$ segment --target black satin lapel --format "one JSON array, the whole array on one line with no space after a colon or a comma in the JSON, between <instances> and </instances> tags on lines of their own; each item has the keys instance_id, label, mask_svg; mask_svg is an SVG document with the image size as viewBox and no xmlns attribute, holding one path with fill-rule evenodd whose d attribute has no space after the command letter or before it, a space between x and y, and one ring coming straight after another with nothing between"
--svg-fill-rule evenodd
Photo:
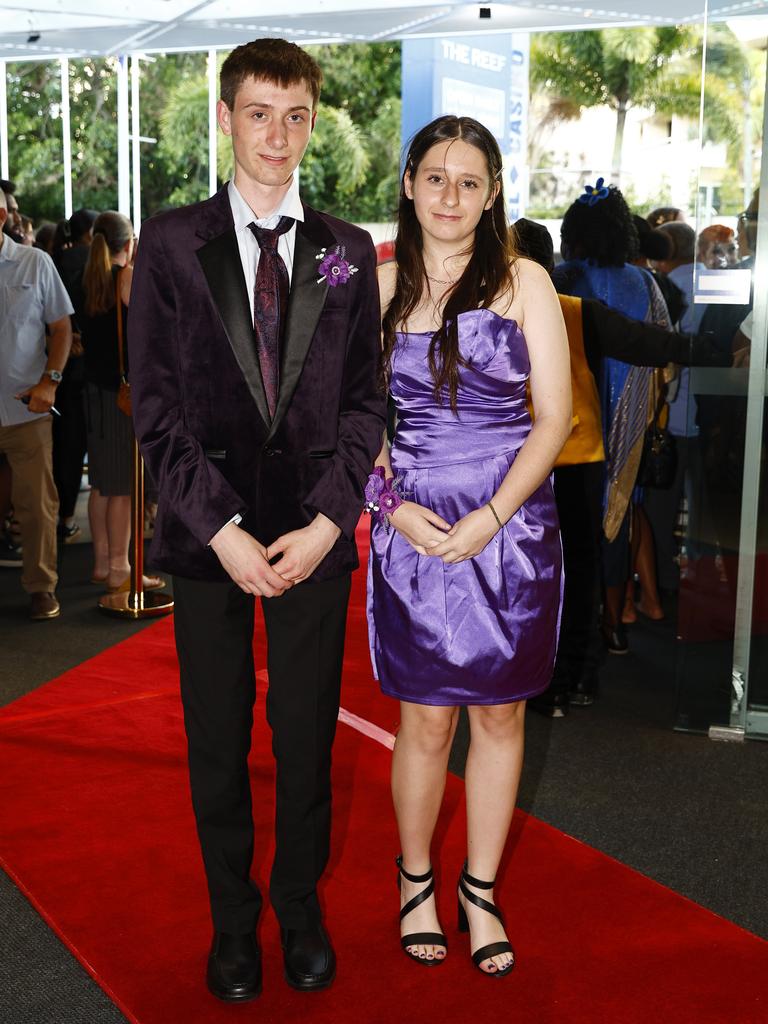
<instances>
[{"instance_id":1,"label":"black satin lapel","mask_svg":"<svg viewBox=\"0 0 768 1024\"><path fill-rule=\"evenodd\" d=\"M318 254L324 246L332 245L335 240L321 222L314 224L311 238L306 225L297 225L292 276L285 333L283 338L280 381L277 406L272 426L273 434L291 401L297 384L321 313L325 302L329 285L324 281L318 282Z\"/></svg>"},{"instance_id":2,"label":"black satin lapel","mask_svg":"<svg viewBox=\"0 0 768 1024\"><path fill-rule=\"evenodd\" d=\"M266 424L271 422L259 364L256 354L251 310L234 228L219 235L197 250L197 256L202 268L234 354L258 409Z\"/></svg>"}]
</instances>

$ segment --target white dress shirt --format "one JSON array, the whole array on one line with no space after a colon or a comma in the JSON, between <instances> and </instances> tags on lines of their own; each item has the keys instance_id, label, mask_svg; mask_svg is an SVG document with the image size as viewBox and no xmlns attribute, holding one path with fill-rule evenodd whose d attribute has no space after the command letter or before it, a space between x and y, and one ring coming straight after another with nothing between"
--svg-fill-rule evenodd
<instances>
[{"instance_id":1,"label":"white dress shirt","mask_svg":"<svg viewBox=\"0 0 768 1024\"><path fill-rule=\"evenodd\" d=\"M253 318L254 289L260 251L257 239L248 225L255 222L257 227L274 230L277 226L281 216L287 216L303 223L304 217L303 207L300 200L297 179L295 175L277 210L267 217L258 218L240 193L231 179L228 185L228 195L232 211L236 236ZM289 230L278 238L278 253L284 261L288 274L289 284L292 279L292 270L295 246L296 228L295 222Z\"/></svg>"},{"instance_id":2,"label":"white dress shirt","mask_svg":"<svg viewBox=\"0 0 768 1024\"><path fill-rule=\"evenodd\" d=\"M260 253L258 242L249 225L254 222L258 227L273 230L277 227L281 216L291 217L296 221L304 221L304 214L299 195L297 179L295 175L277 210L267 217L258 218L236 187L232 179L228 185L228 196L232 212L239 252L249 298L252 320L254 316L254 295L256 275ZM295 248L296 224L294 223L289 230L278 238L278 253L282 258L286 267L290 284L292 277L293 260ZM238 525L242 522L242 516L238 513L226 525L233 522Z\"/></svg>"},{"instance_id":3,"label":"white dress shirt","mask_svg":"<svg viewBox=\"0 0 768 1024\"><path fill-rule=\"evenodd\" d=\"M0 250L0 426L19 425L50 414L31 414L25 404L13 397L39 383L47 362L45 326L73 313L72 304L50 256L39 249L20 245L7 235L3 235Z\"/></svg>"}]
</instances>

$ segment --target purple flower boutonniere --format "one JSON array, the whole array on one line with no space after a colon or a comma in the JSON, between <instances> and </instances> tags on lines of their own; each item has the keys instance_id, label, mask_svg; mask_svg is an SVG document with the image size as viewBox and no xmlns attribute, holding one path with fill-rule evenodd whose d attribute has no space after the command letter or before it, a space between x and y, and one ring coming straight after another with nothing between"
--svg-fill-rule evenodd
<instances>
[{"instance_id":1,"label":"purple flower boutonniere","mask_svg":"<svg viewBox=\"0 0 768 1024\"><path fill-rule=\"evenodd\" d=\"M347 283L352 275L358 272L358 268L345 259L345 246L336 246L334 250L329 253L324 247L315 259L320 261L318 269L319 273L318 283L326 282L331 288Z\"/></svg>"},{"instance_id":2,"label":"purple flower boutonniere","mask_svg":"<svg viewBox=\"0 0 768 1024\"><path fill-rule=\"evenodd\" d=\"M578 197L578 202L592 206L609 196L609 188L604 185L604 177L599 177L594 186L586 184L584 194Z\"/></svg>"}]
</instances>

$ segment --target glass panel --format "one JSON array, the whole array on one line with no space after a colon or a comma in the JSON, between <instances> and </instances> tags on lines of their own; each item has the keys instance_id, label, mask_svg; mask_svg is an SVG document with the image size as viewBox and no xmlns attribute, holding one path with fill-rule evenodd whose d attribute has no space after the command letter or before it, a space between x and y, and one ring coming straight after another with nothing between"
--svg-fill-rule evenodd
<instances>
[{"instance_id":1,"label":"glass panel","mask_svg":"<svg viewBox=\"0 0 768 1024\"><path fill-rule=\"evenodd\" d=\"M768 738L768 487L766 457L766 425L768 421L768 402L764 402L762 433L760 451L761 473L759 488L758 514L753 617L753 629L749 665L746 726L747 734Z\"/></svg>"},{"instance_id":2,"label":"glass panel","mask_svg":"<svg viewBox=\"0 0 768 1024\"><path fill-rule=\"evenodd\" d=\"M748 708L758 699L760 668L766 678L764 644L753 642L768 632L768 606L764 582L754 589L754 578L766 580L765 498L758 510L760 476L764 466L763 417L765 382L764 295L768 281L757 239L765 86L765 52L768 18L740 19L706 24L699 179L695 226L698 233L697 263L692 273L699 331L709 332L723 359L723 367L694 367L687 377L687 419L681 450L686 463L684 524L680 553L676 727L703 732L713 727L740 735L746 724ZM756 296L755 322L748 320ZM756 681L753 693L746 693L750 679ZM768 692L759 697L768 709Z\"/></svg>"}]
</instances>

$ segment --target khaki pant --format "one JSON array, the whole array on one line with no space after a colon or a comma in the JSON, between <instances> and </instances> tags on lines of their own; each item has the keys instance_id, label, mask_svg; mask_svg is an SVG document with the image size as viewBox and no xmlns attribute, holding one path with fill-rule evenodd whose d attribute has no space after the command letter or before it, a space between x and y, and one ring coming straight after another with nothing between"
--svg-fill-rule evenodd
<instances>
[{"instance_id":1,"label":"khaki pant","mask_svg":"<svg viewBox=\"0 0 768 1024\"><path fill-rule=\"evenodd\" d=\"M50 417L40 417L27 423L0 427L0 452L5 453L12 470L12 500L15 514L20 524L23 555L22 587L29 593L54 592L58 581L57 570L57 528L58 497L52 475L52 434Z\"/></svg>"}]
</instances>

